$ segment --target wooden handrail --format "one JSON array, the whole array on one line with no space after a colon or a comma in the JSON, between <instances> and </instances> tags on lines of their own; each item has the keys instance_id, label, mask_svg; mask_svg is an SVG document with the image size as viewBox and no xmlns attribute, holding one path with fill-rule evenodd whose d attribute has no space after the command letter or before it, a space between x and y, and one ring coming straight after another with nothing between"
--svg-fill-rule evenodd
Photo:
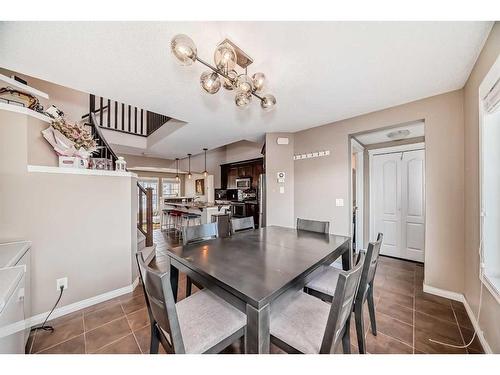
<instances>
[{"instance_id":1,"label":"wooden handrail","mask_svg":"<svg viewBox=\"0 0 500 375\"><path fill-rule=\"evenodd\" d=\"M152 198L153 196L153 192L152 188L146 188L142 187L139 183L137 183L138 189L138 197L139 201L138 204L138 222L137 226L140 231L146 236L146 246L149 247L153 245L153 202ZM144 209L143 205L143 201L144 197L146 201L146 227L144 230L144 220L143 213Z\"/></svg>"}]
</instances>

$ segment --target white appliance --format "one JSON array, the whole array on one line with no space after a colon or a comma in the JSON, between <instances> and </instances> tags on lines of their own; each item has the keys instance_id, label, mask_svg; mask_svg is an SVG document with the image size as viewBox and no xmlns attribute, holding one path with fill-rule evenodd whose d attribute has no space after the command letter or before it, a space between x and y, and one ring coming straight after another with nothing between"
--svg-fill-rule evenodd
<instances>
[{"instance_id":1,"label":"white appliance","mask_svg":"<svg viewBox=\"0 0 500 375\"><path fill-rule=\"evenodd\" d=\"M0 271L14 267L23 269L23 282L19 290L19 294L22 295L22 302L23 306L22 311L22 316L18 317L18 323L15 327L19 330L19 334L22 336L24 344L21 352L24 353L24 347L29 337L31 325L30 319L32 314L31 307L31 241L17 241L19 242L4 243L0 243ZM3 286L0 282L0 288Z\"/></svg>"},{"instance_id":2,"label":"white appliance","mask_svg":"<svg viewBox=\"0 0 500 375\"><path fill-rule=\"evenodd\" d=\"M23 265L14 267L0 269L0 354L20 354L25 353L25 338L24 323L25 319L24 302L25 273Z\"/></svg>"},{"instance_id":3,"label":"white appliance","mask_svg":"<svg viewBox=\"0 0 500 375\"><path fill-rule=\"evenodd\" d=\"M385 235L380 254L417 261L424 262L425 237L425 153L423 149L407 151L372 155L370 176L371 192L370 204L371 208L371 238L374 239L379 231Z\"/></svg>"}]
</instances>

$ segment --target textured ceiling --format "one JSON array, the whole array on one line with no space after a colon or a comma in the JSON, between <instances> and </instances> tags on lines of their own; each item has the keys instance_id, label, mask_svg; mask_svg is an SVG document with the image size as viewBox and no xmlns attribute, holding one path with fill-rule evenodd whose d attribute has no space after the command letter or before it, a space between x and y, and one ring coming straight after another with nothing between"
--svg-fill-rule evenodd
<instances>
[{"instance_id":1,"label":"textured ceiling","mask_svg":"<svg viewBox=\"0 0 500 375\"><path fill-rule=\"evenodd\" d=\"M195 154L203 147L212 148L243 139L258 140L268 131L297 131L461 88L466 80L492 26L490 22L78 22L2 22L0 26L0 66L86 92L90 92L171 116L187 123L163 139L155 151L156 155L171 158L191 152ZM275 111L264 113L256 100L245 111L234 106L234 93L223 90L212 96L203 92L199 84L199 75L207 69L199 63L189 67L178 66L169 50L170 39L177 33L189 34L197 45L199 57L212 61L214 46L228 36L255 60L248 72L263 71L268 78L268 91L276 96L278 103Z\"/></svg>"}]
</instances>

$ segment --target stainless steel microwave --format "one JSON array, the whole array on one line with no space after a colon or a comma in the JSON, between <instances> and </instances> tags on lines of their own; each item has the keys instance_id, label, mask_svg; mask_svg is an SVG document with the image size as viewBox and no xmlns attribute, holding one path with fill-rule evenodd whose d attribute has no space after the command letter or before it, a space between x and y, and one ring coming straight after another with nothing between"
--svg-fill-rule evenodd
<instances>
[{"instance_id":1,"label":"stainless steel microwave","mask_svg":"<svg viewBox=\"0 0 500 375\"><path fill-rule=\"evenodd\" d=\"M250 189L251 187L251 178L249 177L247 178L237 178L236 181L236 188L245 190L246 189Z\"/></svg>"}]
</instances>

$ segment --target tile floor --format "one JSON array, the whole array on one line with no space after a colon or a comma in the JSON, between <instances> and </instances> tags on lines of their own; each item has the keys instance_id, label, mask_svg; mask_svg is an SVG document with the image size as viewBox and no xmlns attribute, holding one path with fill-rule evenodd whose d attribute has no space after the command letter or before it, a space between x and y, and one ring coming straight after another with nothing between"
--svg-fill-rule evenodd
<instances>
[{"instance_id":1,"label":"tile floor","mask_svg":"<svg viewBox=\"0 0 500 375\"><path fill-rule=\"evenodd\" d=\"M368 313L365 317L367 351L371 353L412 354L437 353L452 353L471 354L484 353L477 337L468 349L457 349L430 342L429 338L461 346L473 336L473 328L462 303L424 293L422 289L424 270L422 265L386 257L380 257L374 288L378 334L374 337L369 327ZM53 333L46 331L38 331L32 334L26 349L27 353L53 354L114 353L133 354L148 353L150 332L149 321L142 290L140 286L131 293L56 319L49 323L56 329ZM155 230L155 240L159 252L174 241ZM181 275L179 286L179 298L185 297L185 276ZM352 352L357 354L356 335L353 323L351 329ZM241 344L237 343L223 351L227 353L241 353ZM279 349L273 346L272 353L281 353Z\"/></svg>"}]
</instances>

